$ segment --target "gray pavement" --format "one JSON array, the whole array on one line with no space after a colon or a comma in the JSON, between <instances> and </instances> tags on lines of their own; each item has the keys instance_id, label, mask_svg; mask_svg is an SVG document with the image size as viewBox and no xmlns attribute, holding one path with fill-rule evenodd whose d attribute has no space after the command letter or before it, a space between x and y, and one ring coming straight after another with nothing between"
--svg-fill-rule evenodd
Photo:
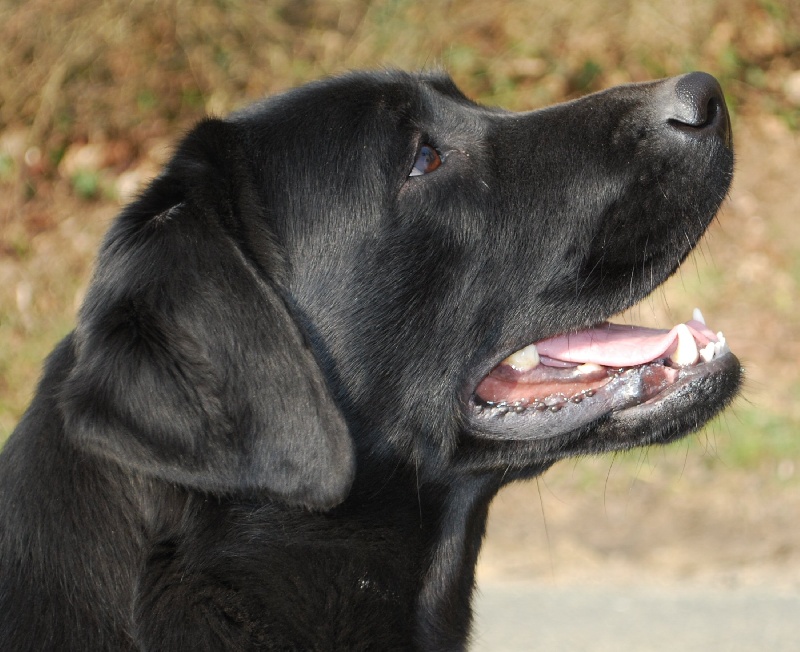
<instances>
[{"instance_id":1,"label":"gray pavement","mask_svg":"<svg viewBox=\"0 0 800 652\"><path fill-rule=\"evenodd\" d=\"M800 652L800 591L790 592L760 588L721 589L674 587L599 588L553 587L533 584L491 583L483 582L477 595L475 633L471 652L526 652L538 650L551 652Z\"/></svg>"}]
</instances>

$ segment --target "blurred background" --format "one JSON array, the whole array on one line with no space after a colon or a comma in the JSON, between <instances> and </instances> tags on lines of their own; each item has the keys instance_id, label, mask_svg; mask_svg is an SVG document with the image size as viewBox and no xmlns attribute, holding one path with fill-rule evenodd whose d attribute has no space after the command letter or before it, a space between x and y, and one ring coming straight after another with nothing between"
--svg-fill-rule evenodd
<instances>
[{"instance_id":1,"label":"blurred background","mask_svg":"<svg viewBox=\"0 0 800 652\"><path fill-rule=\"evenodd\" d=\"M754 585L798 593L800 585L800 241L800 0L563 0L471 0L424 2L405 0L157 0L0 0L0 443L9 435L30 399L44 356L70 329L90 276L96 246L113 216L162 166L179 135L204 114L223 114L261 97L312 79L354 68L445 68L467 94L480 101L517 110L533 109L617 84L705 69L720 79L732 111L737 157L736 179L725 206L696 253L673 280L622 319L667 327L687 319L698 305L713 329L722 330L748 371L744 395L729 412L699 434L665 448L562 463L538 481L506 489L495 502L479 570L481 583L530 580L545 585L701 584L732 589Z\"/></svg>"}]
</instances>

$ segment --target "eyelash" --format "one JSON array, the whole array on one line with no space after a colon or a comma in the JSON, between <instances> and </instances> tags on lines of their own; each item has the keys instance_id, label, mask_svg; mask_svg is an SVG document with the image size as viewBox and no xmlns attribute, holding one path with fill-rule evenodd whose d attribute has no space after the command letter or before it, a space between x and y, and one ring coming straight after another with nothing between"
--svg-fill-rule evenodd
<instances>
[{"instance_id":1,"label":"eyelash","mask_svg":"<svg viewBox=\"0 0 800 652\"><path fill-rule=\"evenodd\" d=\"M427 144L423 144L418 150L414 164L410 173L409 177L419 176L431 173L437 169L443 162L439 152L433 147Z\"/></svg>"}]
</instances>

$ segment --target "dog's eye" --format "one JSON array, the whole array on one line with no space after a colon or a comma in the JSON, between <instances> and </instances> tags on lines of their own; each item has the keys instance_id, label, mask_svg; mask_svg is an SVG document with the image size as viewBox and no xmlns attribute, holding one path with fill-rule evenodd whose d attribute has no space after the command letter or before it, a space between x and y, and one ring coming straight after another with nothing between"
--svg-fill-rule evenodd
<instances>
[{"instance_id":1,"label":"dog's eye","mask_svg":"<svg viewBox=\"0 0 800 652\"><path fill-rule=\"evenodd\" d=\"M409 175L410 177L423 175L431 172L435 170L441 165L442 161L440 156L436 149L428 145L422 145L418 151L416 160L412 169Z\"/></svg>"}]
</instances>

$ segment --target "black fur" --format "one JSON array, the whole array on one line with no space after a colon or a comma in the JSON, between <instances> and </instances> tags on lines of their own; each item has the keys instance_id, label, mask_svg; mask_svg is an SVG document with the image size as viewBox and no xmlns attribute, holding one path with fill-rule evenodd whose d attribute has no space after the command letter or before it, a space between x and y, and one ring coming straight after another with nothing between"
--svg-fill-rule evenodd
<instances>
[{"instance_id":1,"label":"black fur","mask_svg":"<svg viewBox=\"0 0 800 652\"><path fill-rule=\"evenodd\" d=\"M732 398L739 374L731 365L652 409L614 411L586 423L550 424L546 439L527 426L485 432L469 413L474 386L500 359L531 341L598 322L639 300L674 271L704 231L726 193L733 167L727 127L700 137L675 127L676 80L622 87L542 111L518 115L473 104L443 75L359 73L302 87L229 117L204 121L186 137L162 175L116 219L99 253L96 272L75 329L49 357L35 399L0 457L0 650L460 650L468 643L474 570L490 500L504 483L540 473L561 457L667 441L696 428ZM418 147L425 142L439 149L446 161L437 171L409 179Z\"/></svg>"}]
</instances>

